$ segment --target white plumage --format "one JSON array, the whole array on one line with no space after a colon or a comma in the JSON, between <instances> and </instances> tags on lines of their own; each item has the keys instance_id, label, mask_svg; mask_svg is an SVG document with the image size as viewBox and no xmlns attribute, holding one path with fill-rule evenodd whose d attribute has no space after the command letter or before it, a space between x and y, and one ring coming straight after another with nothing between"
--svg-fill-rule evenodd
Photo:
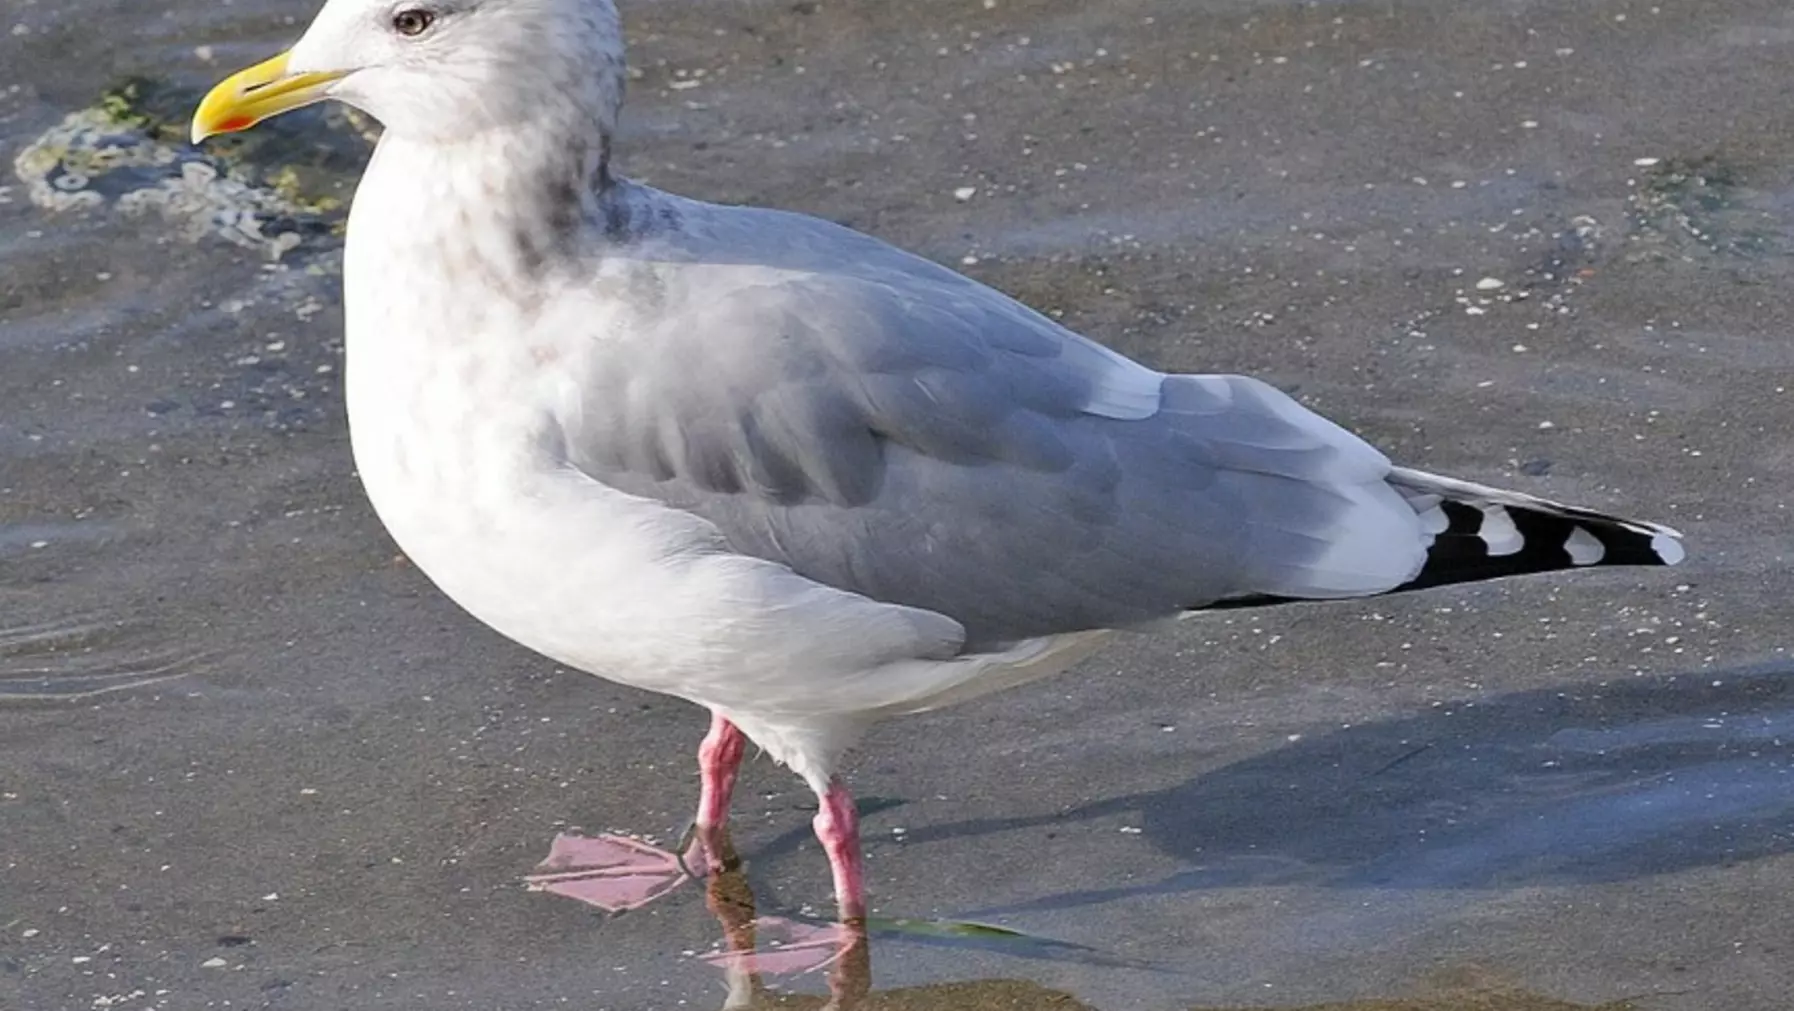
<instances>
[{"instance_id":1,"label":"white plumage","mask_svg":"<svg viewBox=\"0 0 1794 1011\"><path fill-rule=\"evenodd\" d=\"M608 163L622 84L622 40L609 0L420 0L402 32L387 0L330 0L284 67L388 126L353 204L345 268L348 400L354 455L373 505L399 544L442 590L491 627L564 664L710 708L724 746L736 726L805 778L824 801L818 822L848 914L857 911L857 841L833 771L840 754L872 720L955 702L1058 671L1096 648L1110 632L1214 605L1370 595L1413 586L1587 564L1674 561L1674 532L1410 470L1264 383L1237 376L1167 376L1135 363L970 280L847 229L802 216L689 201L621 180ZM734 782L706 759L706 798Z\"/></svg>"}]
</instances>

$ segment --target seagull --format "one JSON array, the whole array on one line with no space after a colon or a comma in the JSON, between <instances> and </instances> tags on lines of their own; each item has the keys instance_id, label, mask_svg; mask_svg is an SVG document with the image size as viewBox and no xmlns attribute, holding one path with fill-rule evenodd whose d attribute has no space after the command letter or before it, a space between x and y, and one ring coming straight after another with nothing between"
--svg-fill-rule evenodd
<instances>
[{"instance_id":1,"label":"seagull","mask_svg":"<svg viewBox=\"0 0 1794 1011\"><path fill-rule=\"evenodd\" d=\"M329 98L360 108L385 127L352 203L345 255L346 397L354 459L372 505L398 545L442 591L489 627L563 665L708 708L693 845L715 852L748 740L791 769L819 798L813 829L829 861L842 922L863 922L867 907L856 807L837 771L843 754L875 721L950 705L1066 670L1115 634L1215 608L1362 597L1557 569L1677 563L1684 554L1675 530L1407 468L1267 383L1237 374L1166 374L1136 362L957 272L835 223L781 210L711 204L656 190L618 174L612 156L625 80L624 35L612 0L328 0L291 50L223 80L195 111L194 142ZM615 837L569 859L651 869L664 853Z\"/></svg>"}]
</instances>

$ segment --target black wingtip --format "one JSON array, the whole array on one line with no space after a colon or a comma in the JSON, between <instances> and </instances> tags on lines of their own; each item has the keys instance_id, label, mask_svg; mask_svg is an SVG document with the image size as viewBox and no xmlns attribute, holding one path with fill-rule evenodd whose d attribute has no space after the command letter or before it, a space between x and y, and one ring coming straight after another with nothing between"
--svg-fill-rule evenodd
<instances>
[{"instance_id":1,"label":"black wingtip","mask_svg":"<svg viewBox=\"0 0 1794 1011\"><path fill-rule=\"evenodd\" d=\"M1440 504L1449 525L1437 534L1422 571L1397 591L1558 570L1607 566L1662 566L1678 564L1686 555L1677 533L1665 527L1636 523L1590 511L1556 506L1535 508L1492 503L1472 504L1447 500Z\"/></svg>"}]
</instances>

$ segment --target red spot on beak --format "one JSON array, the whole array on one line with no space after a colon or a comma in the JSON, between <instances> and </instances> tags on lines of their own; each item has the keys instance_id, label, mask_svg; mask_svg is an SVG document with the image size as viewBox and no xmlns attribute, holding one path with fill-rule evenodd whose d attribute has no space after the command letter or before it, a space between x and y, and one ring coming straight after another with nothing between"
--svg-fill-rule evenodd
<instances>
[{"instance_id":1,"label":"red spot on beak","mask_svg":"<svg viewBox=\"0 0 1794 1011\"><path fill-rule=\"evenodd\" d=\"M218 132L235 132L245 130L254 125L254 120L248 117L233 117L218 124Z\"/></svg>"}]
</instances>

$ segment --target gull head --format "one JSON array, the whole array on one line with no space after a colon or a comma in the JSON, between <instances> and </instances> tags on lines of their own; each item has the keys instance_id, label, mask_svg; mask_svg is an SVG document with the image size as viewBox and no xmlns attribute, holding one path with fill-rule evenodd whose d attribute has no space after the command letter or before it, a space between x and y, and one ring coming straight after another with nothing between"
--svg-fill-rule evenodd
<instances>
[{"instance_id":1,"label":"gull head","mask_svg":"<svg viewBox=\"0 0 1794 1011\"><path fill-rule=\"evenodd\" d=\"M328 0L293 49L225 79L204 98L191 124L193 140L245 129L271 116L327 99L340 100L377 118L388 131L414 141L449 143L536 124L551 130L597 130L607 137L614 127L624 88L623 39L613 0Z\"/></svg>"}]
</instances>

